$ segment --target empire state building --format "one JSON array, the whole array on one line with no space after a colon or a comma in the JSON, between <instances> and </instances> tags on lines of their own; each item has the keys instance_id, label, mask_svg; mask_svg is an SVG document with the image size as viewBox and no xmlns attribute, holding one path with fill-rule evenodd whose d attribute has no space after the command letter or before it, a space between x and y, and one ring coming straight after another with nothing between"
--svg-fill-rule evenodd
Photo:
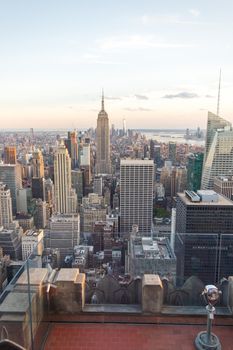
<instances>
[{"instance_id":1,"label":"empire state building","mask_svg":"<svg viewBox=\"0 0 233 350\"><path fill-rule=\"evenodd\" d=\"M97 135L97 144L96 165L96 173L99 174L110 174L111 172L110 151L110 144L109 123L108 114L105 112L104 107L104 97L102 94L102 106L101 110L98 115L97 122L96 137Z\"/></svg>"}]
</instances>

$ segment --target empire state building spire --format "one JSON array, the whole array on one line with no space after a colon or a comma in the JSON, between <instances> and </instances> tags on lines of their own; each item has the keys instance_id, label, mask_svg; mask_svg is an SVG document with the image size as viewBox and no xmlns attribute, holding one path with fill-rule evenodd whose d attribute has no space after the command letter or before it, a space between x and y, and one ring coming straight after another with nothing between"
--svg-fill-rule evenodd
<instances>
[{"instance_id":1,"label":"empire state building spire","mask_svg":"<svg viewBox=\"0 0 233 350\"><path fill-rule=\"evenodd\" d=\"M102 111L104 111L104 91L102 88Z\"/></svg>"},{"instance_id":2,"label":"empire state building spire","mask_svg":"<svg viewBox=\"0 0 233 350\"><path fill-rule=\"evenodd\" d=\"M109 123L108 115L106 112L104 108L104 93L102 89L102 92L101 110L98 115L97 121L96 138L97 143L96 158L96 173L99 174L110 174L111 172L110 151L110 144Z\"/></svg>"}]
</instances>

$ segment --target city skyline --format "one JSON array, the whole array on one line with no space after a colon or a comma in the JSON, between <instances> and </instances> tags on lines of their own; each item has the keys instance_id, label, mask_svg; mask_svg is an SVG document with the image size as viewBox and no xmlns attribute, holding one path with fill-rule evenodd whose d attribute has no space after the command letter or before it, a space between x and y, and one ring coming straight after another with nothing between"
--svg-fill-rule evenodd
<instances>
[{"instance_id":1,"label":"city skyline","mask_svg":"<svg viewBox=\"0 0 233 350\"><path fill-rule=\"evenodd\" d=\"M226 0L222 1L221 8L217 2L205 3L198 1L185 2L181 0L177 3L168 0L163 3L155 3L151 0L143 2L133 1L110 3L106 1L82 3L71 0L67 3L55 2L48 3L44 0L35 3L25 0L20 3L16 1L5 2L0 5L1 9L0 101L1 105L2 128L25 128L29 127L40 128L74 128L81 129L95 126L99 107L101 88L105 90L106 106L111 124L121 127L125 118L128 128L179 128L184 127L195 128L198 124L202 128L206 128L207 109L216 114L217 102L219 69L222 68L222 89L220 105L220 114L233 122L233 110L232 89L233 83L231 31L231 16L233 5Z\"/></svg>"}]
</instances>

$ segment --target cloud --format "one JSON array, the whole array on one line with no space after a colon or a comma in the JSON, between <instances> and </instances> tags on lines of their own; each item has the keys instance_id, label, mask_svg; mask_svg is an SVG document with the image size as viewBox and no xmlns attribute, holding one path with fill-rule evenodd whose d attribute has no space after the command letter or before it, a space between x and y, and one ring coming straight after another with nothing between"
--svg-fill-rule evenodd
<instances>
[{"instance_id":1,"label":"cloud","mask_svg":"<svg viewBox=\"0 0 233 350\"><path fill-rule=\"evenodd\" d=\"M187 99L196 98L200 97L195 93L185 92L181 92L177 94L168 94L163 96L163 98L170 99L178 98Z\"/></svg>"},{"instance_id":2,"label":"cloud","mask_svg":"<svg viewBox=\"0 0 233 350\"><path fill-rule=\"evenodd\" d=\"M164 14L150 15L144 14L144 15L140 17L140 22L144 25L146 26L152 24L162 24L171 25L178 24L185 25L200 24L200 22L191 20L184 19L181 15L177 14ZM193 17L198 17L199 13L199 11L194 9L189 10Z\"/></svg>"},{"instance_id":3,"label":"cloud","mask_svg":"<svg viewBox=\"0 0 233 350\"><path fill-rule=\"evenodd\" d=\"M153 35L133 35L131 36L112 36L101 39L96 41L96 42L100 49L104 50L127 49L142 49L155 48L166 49L189 48L194 46L189 44L178 43L166 42L158 38Z\"/></svg>"},{"instance_id":4,"label":"cloud","mask_svg":"<svg viewBox=\"0 0 233 350\"><path fill-rule=\"evenodd\" d=\"M105 99L108 100L122 100L122 98L120 97L109 96L105 96Z\"/></svg>"},{"instance_id":5,"label":"cloud","mask_svg":"<svg viewBox=\"0 0 233 350\"><path fill-rule=\"evenodd\" d=\"M125 63L123 62L108 60L106 60L104 55L95 54L89 53L84 53L81 58L76 62L79 63L90 64L99 65L97 64L104 65L121 65Z\"/></svg>"},{"instance_id":6,"label":"cloud","mask_svg":"<svg viewBox=\"0 0 233 350\"><path fill-rule=\"evenodd\" d=\"M214 98L214 96L210 95L209 96L208 94L204 96L207 98Z\"/></svg>"},{"instance_id":7,"label":"cloud","mask_svg":"<svg viewBox=\"0 0 233 350\"><path fill-rule=\"evenodd\" d=\"M140 107L136 108L132 108L128 107L126 108L124 108L124 110L133 112L136 111L148 112L152 111L152 109Z\"/></svg>"},{"instance_id":8,"label":"cloud","mask_svg":"<svg viewBox=\"0 0 233 350\"><path fill-rule=\"evenodd\" d=\"M196 9L190 9L189 12L192 16L197 17L200 15L200 11Z\"/></svg>"},{"instance_id":9,"label":"cloud","mask_svg":"<svg viewBox=\"0 0 233 350\"><path fill-rule=\"evenodd\" d=\"M133 95L137 98L135 99L144 100L148 100L148 97L144 95L138 94Z\"/></svg>"}]
</instances>

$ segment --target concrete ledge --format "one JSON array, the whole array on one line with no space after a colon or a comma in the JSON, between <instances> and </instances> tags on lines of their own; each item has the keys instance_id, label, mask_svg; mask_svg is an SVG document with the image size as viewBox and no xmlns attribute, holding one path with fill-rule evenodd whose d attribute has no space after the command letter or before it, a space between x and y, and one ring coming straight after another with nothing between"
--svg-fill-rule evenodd
<instances>
[{"instance_id":1,"label":"concrete ledge","mask_svg":"<svg viewBox=\"0 0 233 350\"><path fill-rule=\"evenodd\" d=\"M133 305L118 304L120 305L112 304L97 304L93 305L89 304L90 305L85 305L83 312L92 313L112 313L110 314L116 313L127 314L134 313L141 314L142 312L142 310L141 305L131 304Z\"/></svg>"}]
</instances>

